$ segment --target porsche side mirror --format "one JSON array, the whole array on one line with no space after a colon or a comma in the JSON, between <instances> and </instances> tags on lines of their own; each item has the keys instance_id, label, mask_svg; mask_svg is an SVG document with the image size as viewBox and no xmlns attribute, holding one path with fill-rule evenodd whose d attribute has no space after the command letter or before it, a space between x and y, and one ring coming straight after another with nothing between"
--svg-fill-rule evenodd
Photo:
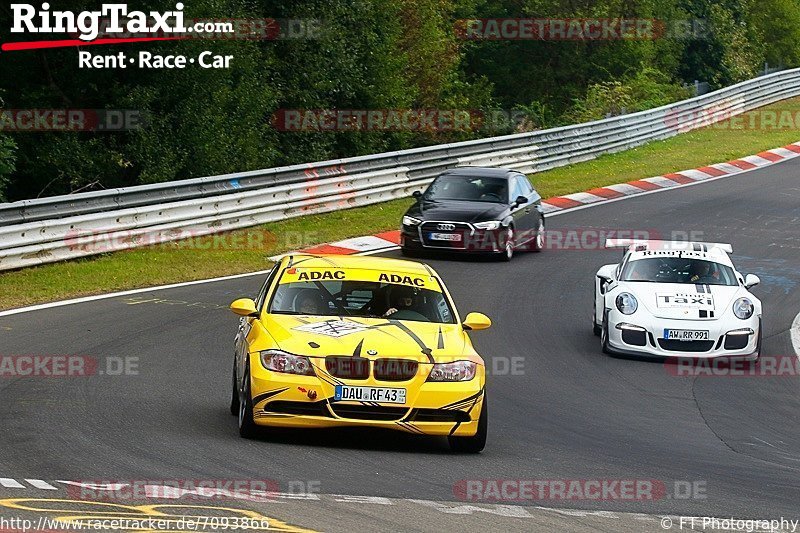
<instances>
[{"instance_id":1,"label":"porsche side mirror","mask_svg":"<svg viewBox=\"0 0 800 533\"><path fill-rule=\"evenodd\" d=\"M472 312L467 315L462 325L465 330L481 330L488 329L492 324L491 320L485 315L481 313Z\"/></svg>"},{"instance_id":2,"label":"porsche side mirror","mask_svg":"<svg viewBox=\"0 0 800 533\"><path fill-rule=\"evenodd\" d=\"M243 298L235 301L230 305L230 310L237 315L245 317L254 317L258 316L258 313L255 302L251 299L247 298Z\"/></svg>"},{"instance_id":3,"label":"porsche side mirror","mask_svg":"<svg viewBox=\"0 0 800 533\"><path fill-rule=\"evenodd\" d=\"M417 190L412 193L412 197L416 199L418 199L422 197L422 192L418 190Z\"/></svg>"},{"instance_id":4,"label":"porsche side mirror","mask_svg":"<svg viewBox=\"0 0 800 533\"><path fill-rule=\"evenodd\" d=\"M749 289L754 286L759 284L761 280L760 279L757 275L751 274L747 274L744 281L744 287L748 289Z\"/></svg>"},{"instance_id":5,"label":"porsche side mirror","mask_svg":"<svg viewBox=\"0 0 800 533\"><path fill-rule=\"evenodd\" d=\"M528 198L524 196L518 196L515 201L514 203L515 207L529 203L528 202Z\"/></svg>"}]
</instances>

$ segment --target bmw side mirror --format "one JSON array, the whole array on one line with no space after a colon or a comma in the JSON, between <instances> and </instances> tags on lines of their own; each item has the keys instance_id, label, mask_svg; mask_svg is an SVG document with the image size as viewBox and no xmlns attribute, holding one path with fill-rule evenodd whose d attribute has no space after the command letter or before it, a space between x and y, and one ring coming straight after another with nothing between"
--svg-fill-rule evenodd
<instances>
[{"instance_id":1,"label":"bmw side mirror","mask_svg":"<svg viewBox=\"0 0 800 533\"><path fill-rule=\"evenodd\" d=\"M514 203L515 207L529 203L527 197L523 196L518 196L515 201Z\"/></svg>"},{"instance_id":2,"label":"bmw side mirror","mask_svg":"<svg viewBox=\"0 0 800 533\"><path fill-rule=\"evenodd\" d=\"M235 301L230 305L230 310L234 313L240 316L247 317L257 317L258 313L255 302L251 299L246 298L242 298Z\"/></svg>"},{"instance_id":3,"label":"bmw side mirror","mask_svg":"<svg viewBox=\"0 0 800 533\"><path fill-rule=\"evenodd\" d=\"M754 286L759 284L761 280L760 279L759 277L753 274L748 274L745 278L744 283L744 287L748 289L749 289Z\"/></svg>"},{"instance_id":4,"label":"bmw side mirror","mask_svg":"<svg viewBox=\"0 0 800 533\"><path fill-rule=\"evenodd\" d=\"M417 190L412 193L412 197L416 199L418 199L422 197L422 192L418 190Z\"/></svg>"}]
</instances>

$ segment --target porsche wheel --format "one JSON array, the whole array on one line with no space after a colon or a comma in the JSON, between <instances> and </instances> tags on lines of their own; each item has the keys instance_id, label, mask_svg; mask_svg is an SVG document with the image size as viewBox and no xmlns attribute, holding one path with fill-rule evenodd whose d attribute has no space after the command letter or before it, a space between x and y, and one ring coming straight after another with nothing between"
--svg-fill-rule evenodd
<instances>
[{"instance_id":1,"label":"porsche wheel","mask_svg":"<svg viewBox=\"0 0 800 533\"><path fill-rule=\"evenodd\" d=\"M241 437L249 439L255 437L257 428L254 422L249 371L249 365L245 372L242 386L239 390L239 400L238 421L239 433Z\"/></svg>"},{"instance_id":2,"label":"porsche wheel","mask_svg":"<svg viewBox=\"0 0 800 533\"><path fill-rule=\"evenodd\" d=\"M609 348L608 339L608 320L607 313L604 313L600 336L601 342L601 348L603 353L608 354L612 354Z\"/></svg>"},{"instance_id":3,"label":"porsche wheel","mask_svg":"<svg viewBox=\"0 0 800 533\"><path fill-rule=\"evenodd\" d=\"M599 326L596 322L596 298L593 307L592 322L593 334L596 336L601 336L602 330L601 326Z\"/></svg>"},{"instance_id":4,"label":"porsche wheel","mask_svg":"<svg viewBox=\"0 0 800 533\"><path fill-rule=\"evenodd\" d=\"M452 451L460 453L479 453L485 448L488 430L488 406L486 396L484 392L484 397L476 435L469 437L461 437L449 436L448 441Z\"/></svg>"}]
</instances>

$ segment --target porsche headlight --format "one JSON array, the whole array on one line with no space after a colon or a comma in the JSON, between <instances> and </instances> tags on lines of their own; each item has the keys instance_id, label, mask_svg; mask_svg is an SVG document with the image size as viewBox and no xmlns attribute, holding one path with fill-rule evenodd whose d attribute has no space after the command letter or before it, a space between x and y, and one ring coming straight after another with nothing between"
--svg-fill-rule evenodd
<instances>
[{"instance_id":1,"label":"porsche headlight","mask_svg":"<svg viewBox=\"0 0 800 533\"><path fill-rule=\"evenodd\" d=\"M262 365L267 369L277 372L300 375L315 375L313 368L308 357L291 354L277 350L267 350L260 353Z\"/></svg>"},{"instance_id":2,"label":"porsche headlight","mask_svg":"<svg viewBox=\"0 0 800 533\"><path fill-rule=\"evenodd\" d=\"M421 220L408 216L403 216L402 220L402 224L406 226L416 226L420 224Z\"/></svg>"},{"instance_id":3,"label":"porsche headlight","mask_svg":"<svg viewBox=\"0 0 800 533\"><path fill-rule=\"evenodd\" d=\"M638 308L638 302L634 295L630 293L624 292L618 295L615 302L617 308L622 314L626 315L630 315L634 313Z\"/></svg>"},{"instance_id":4,"label":"porsche headlight","mask_svg":"<svg viewBox=\"0 0 800 533\"><path fill-rule=\"evenodd\" d=\"M753 302L749 299L745 297L741 297L734 302L733 307L733 311L736 317L740 319L745 320L751 318L754 312L754 306Z\"/></svg>"},{"instance_id":5,"label":"porsche headlight","mask_svg":"<svg viewBox=\"0 0 800 533\"><path fill-rule=\"evenodd\" d=\"M474 378L477 367L476 363L469 361L458 361L450 363L440 363L434 364L431 372L426 381L437 382L449 382L468 381Z\"/></svg>"},{"instance_id":6,"label":"porsche headlight","mask_svg":"<svg viewBox=\"0 0 800 533\"><path fill-rule=\"evenodd\" d=\"M485 230L495 230L500 228L501 222L499 221L488 221L486 222L474 223L475 228Z\"/></svg>"}]
</instances>

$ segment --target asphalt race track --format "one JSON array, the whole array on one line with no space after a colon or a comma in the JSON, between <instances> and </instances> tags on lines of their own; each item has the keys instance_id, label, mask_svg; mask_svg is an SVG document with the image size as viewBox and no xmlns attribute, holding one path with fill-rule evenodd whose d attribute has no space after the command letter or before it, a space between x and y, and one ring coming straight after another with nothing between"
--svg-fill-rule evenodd
<instances>
[{"instance_id":1,"label":"asphalt race track","mask_svg":"<svg viewBox=\"0 0 800 533\"><path fill-rule=\"evenodd\" d=\"M0 478L44 480L58 488L57 480L272 479L285 490L291 482L303 482L325 494L380 496L400 500L458 501L453 488L461 480L506 479L569 480L606 479L661 480L669 490L677 482L700 482L702 497L664 497L654 501L537 501L500 503L629 513L800 519L800 382L797 377L676 376L663 363L616 359L602 354L590 327L592 281L598 266L618 260L620 251L595 249L520 254L510 263L469 260L428 260L446 280L462 315L473 310L487 313L496 325L471 337L495 374L489 378L490 430L486 451L477 456L451 454L445 440L365 431L280 431L251 442L239 438L229 408L232 343L238 319L225 308L235 297L255 295L262 278L249 277L54 308L0 318L0 354L79 354L98 358L138 358L138 375L0 379ZM610 203L549 218L548 229L589 230L610 229L645 230L668 237L673 231L702 232L702 240L733 243L735 263L741 272L759 274L763 283L753 290L764 303L764 356L793 356L789 328L800 309L800 159L732 177ZM346 529L347 517L368 520L368 530L399 526L424 530L433 527L412 509L400 512L362 506L346 513L331 504L295 501L277 509L283 520L314 528ZM521 526L505 516L438 514L453 529ZM0 486L0 498L35 497L28 483L25 488ZM579 527L584 519L559 514L561 527ZM324 509L331 521L304 515L304 507ZM620 526L608 521L592 527L616 531ZM520 367L516 372L502 372L514 357ZM57 497L57 491L38 491L36 497ZM435 509L435 504L418 504L419 509Z\"/></svg>"}]
</instances>

